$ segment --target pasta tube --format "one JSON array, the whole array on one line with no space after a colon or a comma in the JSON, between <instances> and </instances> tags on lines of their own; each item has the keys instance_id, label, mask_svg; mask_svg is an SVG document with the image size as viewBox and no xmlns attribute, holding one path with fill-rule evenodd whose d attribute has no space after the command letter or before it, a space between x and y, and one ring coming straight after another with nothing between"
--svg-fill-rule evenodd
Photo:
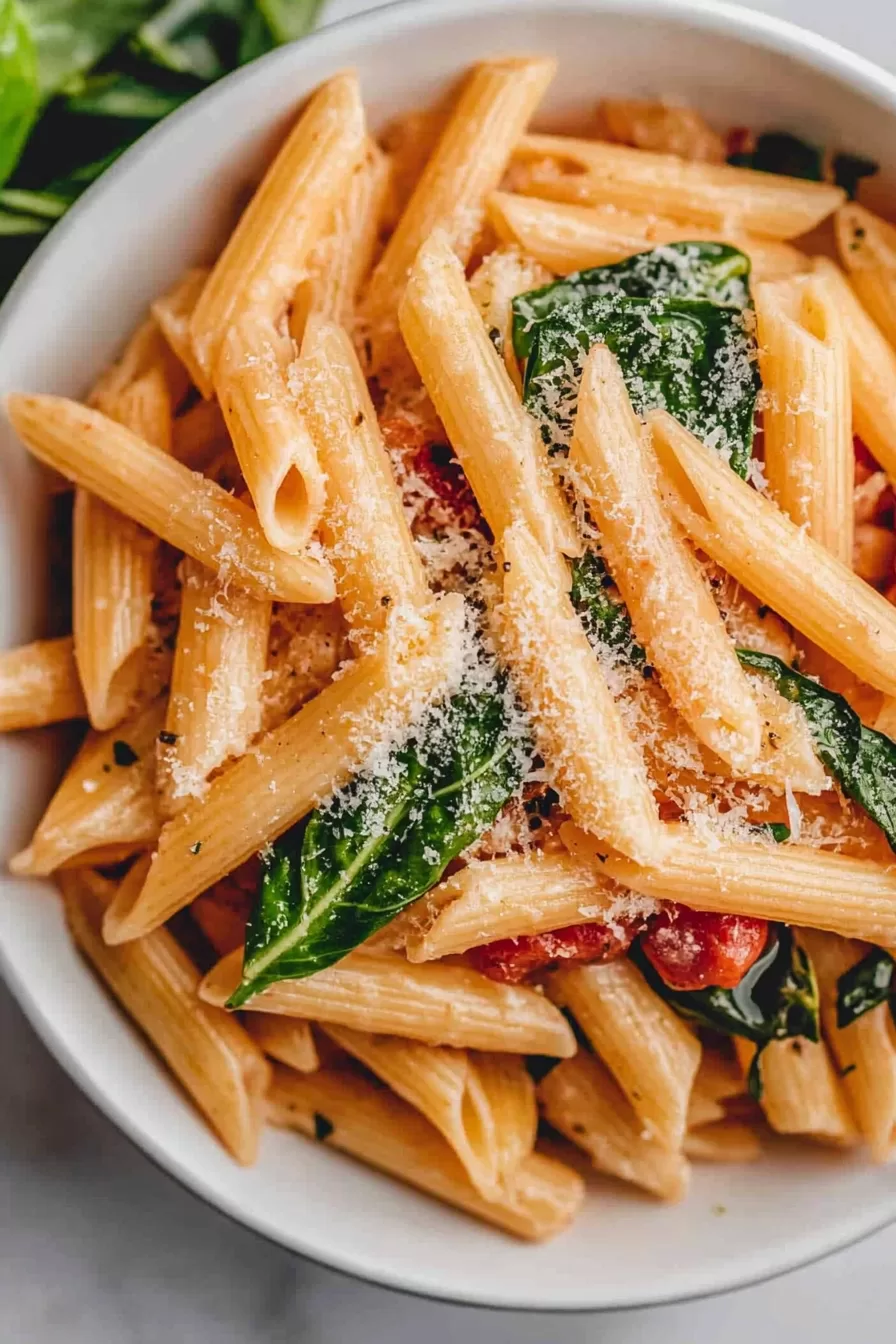
<instances>
[{"instance_id":1,"label":"pasta tube","mask_svg":"<svg viewBox=\"0 0 896 1344\"><path fill-rule=\"evenodd\" d=\"M321 1065L310 1023L300 1020L291 1020L267 1014L259 1013L246 1016L245 1029L265 1055L302 1073L312 1073Z\"/></svg>"},{"instance_id":2,"label":"pasta tube","mask_svg":"<svg viewBox=\"0 0 896 1344\"><path fill-rule=\"evenodd\" d=\"M743 771L758 757L762 737L759 711L717 607L684 540L666 514L656 476L656 461L632 408L616 358L605 346L594 346L585 363L570 454L580 488L600 529L602 550L632 618L634 629L672 702L699 740L725 761Z\"/></svg>"},{"instance_id":3,"label":"pasta tube","mask_svg":"<svg viewBox=\"0 0 896 1344\"><path fill-rule=\"evenodd\" d=\"M474 67L374 272L361 307L361 315L372 341L373 371L396 359L396 318L408 276L422 245L438 230L446 247L466 264L483 220L485 196L497 187L514 147L557 69L553 58L525 57L484 62Z\"/></svg>"},{"instance_id":4,"label":"pasta tube","mask_svg":"<svg viewBox=\"0 0 896 1344\"><path fill-rule=\"evenodd\" d=\"M547 991L552 1000L569 1010L629 1100L649 1136L668 1150L680 1150L687 1124L690 1096L700 1062L701 1048L699 1040L675 1011L651 989L632 961L622 958L610 963L568 967L554 972L547 977Z\"/></svg>"},{"instance_id":5,"label":"pasta tube","mask_svg":"<svg viewBox=\"0 0 896 1344\"><path fill-rule=\"evenodd\" d=\"M757 840L735 841L700 835L685 824L667 824L667 849L654 866L642 866L601 849L600 843L567 822L561 828L561 838L574 855L600 859L600 870L615 880L655 899L680 901L696 909L756 917L830 931L885 944L896 941L896 871L886 865L790 843L778 845Z\"/></svg>"},{"instance_id":6,"label":"pasta tube","mask_svg":"<svg viewBox=\"0 0 896 1344\"><path fill-rule=\"evenodd\" d=\"M756 287L755 296L762 378L765 397L763 419L766 475L773 497L784 512L846 566L852 567L854 523L854 458L847 342L836 305L816 275Z\"/></svg>"},{"instance_id":7,"label":"pasta tube","mask_svg":"<svg viewBox=\"0 0 896 1344\"><path fill-rule=\"evenodd\" d=\"M535 423L522 408L516 390L485 329L464 278L463 270L444 238L436 236L421 248L408 279L400 310L401 330L408 348L494 535L499 538L516 517L523 519L549 558L558 550L573 556L582 550L571 517L553 481Z\"/></svg>"},{"instance_id":8,"label":"pasta tube","mask_svg":"<svg viewBox=\"0 0 896 1344\"><path fill-rule=\"evenodd\" d=\"M495 615L500 641L531 719L539 752L545 759L566 810L582 826L615 847L649 862L661 854L665 837L641 757L630 737L582 626L566 592L530 534L518 524L503 533L504 581L503 603Z\"/></svg>"},{"instance_id":9,"label":"pasta tube","mask_svg":"<svg viewBox=\"0 0 896 1344\"><path fill-rule=\"evenodd\" d=\"M159 785L167 813L173 813L204 793L208 776L229 758L241 756L262 725L262 696L272 605L235 588L223 587L216 576L193 561L184 560L181 570L181 611L162 746L159 753Z\"/></svg>"},{"instance_id":10,"label":"pasta tube","mask_svg":"<svg viewBox=\"0 0 896 1344\"><path fill-rule=\"evenodd\" d=\"M669 1149L645 1132L640 1118L609 1071L596 1056L581 1049L574 1058L562 1061L543 1078L538 1087L538 1097L546 1119L553 1127L586 1152L597 1170L639 1186L665 1201L676 1202L686 1194L689 1177L688 1163L679 1151Z\"/></svg>"},{"instance_id":11,"label":"pasta tube","mask_svg":"<svg viewBox=\"0 0 896 1344\"><path fill-rule=\"evenodd\" d=\"M178 549L257 596L293 602L329 602L335 596L331 573L323 561L312 555L287 555L269 545L253 510L213 482L203 478L100 413L63 398L17 394L8 399L8 413L17 432L32 453Z\"/></svg>"},{"instance_id":12,"label":"pasta tube","mask_svg":"<svg viewBox=\"0 0 896 1344\"><path fill-rule=\"evenodd\" d=\"M0 653L0 731L6 732L21 729L33 728L85 715L86 707L74 657L72 637L67 636L58 639L40 640Z\"/></svg>"},{"instance_id":13,"label":"pasta tube","mask_svg":"<svg viewBox=\"0 0 896 1344\"><path fill-rule=\"evenodd\" d=\"M187 371L193 384L200 388L205 382L205 373L195 358L191 337L190 324L195 307L208 279L209 271L207 267L196 267L188 270L173 288L152 303L150 310L169 346Z\"/></svg>"},{"instance_id":14,"label":"pasta tube","mask_svg":"<svg viewBox=\"0 0 896 1344\"><path fill-rule=\"evenodd\" d=\"M663 488L676 519L695 543L761 600L794 625L806 637L873 686L891 695L896 689L896 608L796 525L783 512L737 477L720 459L665 412L655 411L649 417L655 443L665 474Z\"/></svg>"},{"instance_id":15,"label":"pasta tube","mask_svg":"<svg viewBox=\"0 0 896 1344\"><path fill-rule=\"evenodd\" d=\"M533 1153L519 1166L514 1180L499 1200L486 1200L476 1191L455 1153L434 1127L398 1096L346 1071L324 1070L305 1076L277 1068L270 1094L268 1116L272 1123L325 1139L329 1144L440 1199L524 1239L540 1240L560 1232L578 1211L584 1195L582 1179L568 1167L540 1153Z\"/></svg>"},{"instance_id":16,"label":"pasta tube","mask_svg":"<svg viewBox=\"0 0 896 1344\"><path fill-rule=\"evenodd\" d=\"M494 192L488 199L488 218L501 239L517 244L549 270L561 276L585 268L608 265L664 244L705 240L723 242L744 252L750 258L752 278L765 281L807 271L809 260L793 246L777 240L710 227L701 227L659 218L653 213L634 214L609 206L580 206L504 192Z\"/></svg>"},{"instance_id":17,"label":"pasta tube","mask_svg":"<svg viewBox=\"0 0 896 1344\"><path fill-rule=\"evenodd\" d=\"M171 934L161 929L128 947L110 948L100 935L103 915L113 887L96 874L86 871L59 875L67 919L76 942L112 992L150 1040L233 1156L246 1166L255 1162L264 1118L264 1102L271 1071L257 1046L233 1016L199 1001L196 994L200 974Z\"/></svg>"},{"instance_id":18,"label":"pasta tube","mask_svg":"<svg viewBox=\"0 0 896 1344\"><path fill-rule=\"evenodd\" d=\"M896 227L854 202L848 202L835 215L835 232L841 263L848 274L850 284L865 309L892 347L896 348Z\"/></svg>"},{"instance_id":19,"label":"pasta tube","mask_svg":"<svg viewBox=\"0 0 896 1344\"><path fill-rule=\"evenodd\" d=\"M265 535L271 546L295 555L309 544L323 510L326 491L325 480L312 439L286 381L293 350L292 341L279 336L272 320L262 310L252 309L237 319L224 335L214 377L215 389L236 454Z\"/></svg>"},{"instance_id":20,"label":"pasta tube","mask_svg":"<svg viewBox=\"0 0 896 1344\"><path fill-rule=\"evenodd\" d=\"M218 358L227 330L252 308L275 320L285 308L303 274L310 251L321 235L367 149L366 129L357 76L351 71L335 75L315 92L264 177L211 272L192 313L190 325L199 388L205 397L210 396Z\"/></svg>"},{"instance_id":21,"label":"pasta tube","mask_svg":"<svg viewBox=\"0 0 896 1344\"><path fill-rule=\"evenodd\" d=\"M500 247L489 253L473 274L469 283L470 293L478 309L489 338L499 352L519 394L522 389L522 380L514 350L512 331L513 320L512 301L519 294L543 286L551 280L551 274L547 269L512 245Z\"/></svg>"},{"instance_id":22,"label":"pasta tube","mask_svg":"<svg viewBox=\"0 0 896 1344\"><path fill-rule=\"evenodd\" d=\"M789 240L812 229L844 202L844 192L836 186L719 164L688 161L673 155L653 153L605 142L546 135L526 135L517 143L514 170L514 189L530 195L585 205L613 205L624 211L651 213L723 231L733 229Z\"/></svg>"},{"instance_id":23,"label":"pasta tube","mask_svg":"<svg viewBox=\"0 0 896 1344\"><path fill-rule=\"evenodd\" d=\"M839 1147L856 1143L856 1131L824 1041L814 1042L801 1038L770 1042L763 1050L760 1065L762 1084L762 1108L771 1127L779 1133L804 1135ZM735 1038L736 1049L744 1069L748 1068L757 1047L742 1038Z\"/></svg>"},{"instance_id":24,"label":"pasta tube","mask_svg":"<svg viewBox=\"0 0 896 1344\"><path fill-rule=\"evenodd\" d=\"M247 1010L274 1013L439 1045L488 1051L533 1053L567 1057L575 1052L575 1040L565 1018L544 996L529 988L498 983L466 967L440 964L412 965L399 956L355 951L337 964L303 979L279 981L260 992L246 1003ZM243 949L238 949L219 962L205 977L200 991L204 1001L223 1006L240 981Z\"/></svg>"}]
</instances>

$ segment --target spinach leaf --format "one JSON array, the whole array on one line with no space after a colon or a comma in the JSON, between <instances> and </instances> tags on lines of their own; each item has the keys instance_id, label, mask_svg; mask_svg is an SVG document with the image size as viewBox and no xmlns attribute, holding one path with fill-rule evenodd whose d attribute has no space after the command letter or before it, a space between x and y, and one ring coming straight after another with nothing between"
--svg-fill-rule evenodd
<instances>
[{"instance_id":1,"label":"spinach leaf","mask_svg":"<svg viewBox=\"0 0 896 1344\"><path fill-rule=\"evenodd\" d=\"M780 695L802 707L808 722L818 756L837 781L845 795L860 805L883 831L892 847L896 851L896 744L883 734L865 726L845 699L811 679L802 675L774 656L753 651L738 649L738 657L743 665L771 677Z\"/></svg>"},{"instance_id":2,"label":"spinach leaf","mask_svg":"<svg viewBox=\"0 0 896 1344\"><path fill-rule=\"evenodd\" d=\"M512 329L514 349L518 359L527 359L531 351L535 330L554 310L580 298L622 295L631 298L655 298L705 299L717 304L744 309L750 302L748 282L750 266L749 258L737 249L719 243L686 242L662 246L609 265L581 270L537 289L517 296L512 303Z\"/></svg>"},{"instance_id":3,"label":"spinach leaf","mask_svg":"<svg viewBox=\"0 0 896 1344\"><path fill-rule=\"evenodd\" d=\"M786 132L765 132L758 137L752 150L736 152L728 156L728 162L737 166L814 181L826 180L825 156L822 150ZM851 199L855 198L860 179L879 173L879 163L866 157L844 153L832 155L830 162L830 174L835 184L842 187Z\"/></svg>"},{"instance_id":4,"label":"spinach leaf","mask_svg":"<svg viewBox=\"0 0 896 1344\"><path fill-rule=\"evenodd\" d=\"M748 1081L752 1095L758 1100L761 1095L760 1055L770 1041L802 1037L816 1043L820 1038L818 989L811 962L787 925L775 925L770 929L768 943L763 953L734 989L711 987L702 990L682 991L670 988L636 945L631 954L653 989L685 1018L714 1031L745 1038L758 1046Z\"/></svg>"},{"instance_id":5,"label":"spinach leaf","mask_svg":"<svg viewBox=\"0 0 896 1344\"><path fill-rule=\"evenodd\" d=\"M74 76L90 70L109 54L119 41L133 32L158 5L158 0L19 0L33 36L37 52L40 90L44 99L56 93Z\"/></svg>"},{"instance_id":6,"label":"spinach leaf","mask_svg":"<svg viewBox=\"0 0 896 1344\"><path fill-rule=\"evenodd\" d=\"M629 614L620 597L611 595L612 580L600 555L594 551L587 551L583 556L573 561L571 569L572 577L570 597L590 641L601 653L605 652L646 671L646 652L635 640Z\"/></svg>"},{"instance_id":7,"label":"spinach leaf","mask_svg":"<svg viewBox=\"0 0 896 1344\"><path fill-rule=\"evenodd\" d=\"M512 728L513 704L508 686L496 682L491 689L461 691L429 713L408 743L392 752L385 766L364 774L277 842L265 863L259 899L248 926L242 981L229 1002L235 1008L276 980L303 978L341 959L437 882L450 861L471 845L491 824L522 781L532 754Z\"/></svg>"},{"instance_id":8,"label":"spinach leaf","mask_svg":"<svg viewBox=\"0 0 896 1344\"><path fill-rule=\"evenodd\" d=\"M139 28L133 39L133 49L159 65L173 72L190 75L203 82L212 82L244 61L241 46L245 28L261 16L250 0L171 0ZM251 56L262 54L274 45L269 31L262 21L262 30L267 32L267 40Z\"/></svg>"},{"instance_id":9,"label":"spinach leaf","mask_svg":"<svg viewBox=\"0 0 896 1344\"><path fill-rule=\"evenodd\" d=\"M759 381L755 342L745 309L749 260L740 252L720 245L680 244L654 250L614 266L588 271L514 299L514 349L525 360L524 403L542 425L542 435L553 451L565 449L571 435L584 360L592 345L603 341L618 357L634 407L639 414L660 406L670 411L681 423L727 456L737 473L746 476L752 449L754 413Z\"/></svg>"},{"instance_id":10,"label":"spinach leaf","mask_svg":"<svg viewBox=\"0 0 896 1344\"><path fill-rule=\"evenodd\" d=\"M37 115L39 100L37 54L32 35L17 0L0 0L0 185L5 182L15 166Z\"/></svg>"},{"instance_id":11,"label":"spinach leaf","mask_svg":"<svg viewBox=\"0 0 896 1344\"><path fill-rule=\"evenodd\" d=\"M160 88L127 74L111 72L84 77L78 77L66 86L66 111L79 115L112 117L145 121L151 123L164 118L192 96L192 91Z\"/></svg>"},{"instance_id":12,"label":"spinach leaf","mask_svg":"<svg viewBox=\"0 0 896 1344\"><path fill-rule=\"evenodd\" d=\"M893 999L895 962L891 954L880 948L873 948L868 954L840 977L837 988L837 1024L839 1028L844 1028L884 1002L889 1002L891 1011L896 1019L896 1006Z\"/></svg>"}]
</instances>

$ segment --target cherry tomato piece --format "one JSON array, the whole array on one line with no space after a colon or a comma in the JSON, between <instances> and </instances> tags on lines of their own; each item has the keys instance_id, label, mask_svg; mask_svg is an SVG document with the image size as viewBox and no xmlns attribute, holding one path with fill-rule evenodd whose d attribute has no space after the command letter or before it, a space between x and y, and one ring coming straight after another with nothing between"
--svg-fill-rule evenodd
<instances>
[{"instance_id":1,"label":"cherry tomato piece","mask_svg":"<svg viewBox=\"0 0 896 1344\"><path fill-rule=\"evenodd\" d=\"M638 928L630 923L621 921L610 926L599 923L579 924L544 933L500 940L472 949L468 955L475 968L493 980L514 984L519 983L535 971L560 962L607 962L625 954Z\"/></svg>"},{"instance_id":2,"label":"cherry tomato piece","mask_svg":"<svg viewBox=\"0 0 896 1344\"><path fill-rule=\"evenodd\" d=\"M735 988L763 951L768 937L768 921L748 917L699 912L679 904L672 904L655 918L641 940L642 950L665 983L675 990L696 990L710 987Z\"/></svg>"}]
</instances>

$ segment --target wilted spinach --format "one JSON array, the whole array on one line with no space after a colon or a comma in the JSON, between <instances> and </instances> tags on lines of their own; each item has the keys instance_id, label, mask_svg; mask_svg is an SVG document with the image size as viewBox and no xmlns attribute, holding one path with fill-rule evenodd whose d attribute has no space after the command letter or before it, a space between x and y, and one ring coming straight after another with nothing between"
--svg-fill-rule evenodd
<instances>
[{"instance_id":1,"label":"wilted spinach","mask_svg":"<svg viewBox=\"0 0 896 1344\"><path fill-rule=\"evenodd\" d=\"M860 805L883 831L892 847L896 851L896 744L883 734L865 726L845 699L808 677L802 675L773 655L739 649L738 656L743 665L771 677L779 693L786 699L801 706L806 716L818 756L837 781L845 795Z\"/></svg>"},{"instance_id":2,"label":"wilted spinach","mask_svg":"<svg viewBox=\"0 0 896 1344\"><path fill-rule=\"evenodd\" d=\"M896 1003L894 999L894 971L896 964L892 955L881 948L873 948L868 954L840 977L837 987L837 1025L841 1028L848 1026L866 1013L884 1003L889 1003L891 1013L896 1021Z\"/></svg>"},{"instance_id":3,"label":"wilted spinach","mask_svg":"<svg viewBox=\"0 0 896 1344\"><path fill-rule=\"evenodd\" d=\"M612 580L600 555L595 551L587 551L584 555L572 562L570 597L591 644L643 670L646 664L646 651L636 643L628 611L621 599L612 592Z\"/></svg>"},{"instance_id":4,"label":"wilted spinach","mask_svg":"<svg viewBox=\"0 0 896 1344\"><path fill-rule=\"evenodd\" d=\"M727 162L737 166L814 181L825 181L825 154L821 149L786 132L766 132L758 136L752 149L731 153ZM879 170L879 163L866 157L838 152L830 158L830 178L847 192L849 198L854 200L860 179L875 175Z\"/></svg>"},{"instance_id":5,"label":"wilted spinach","mask_svg":"<svg viewBox=\"0 0 896 1344\"><path fill-rule=\"evenodd\" d=\"M572 430L583 363L591 346L602 341L617 355L635 409L640 413L658 407L665 408L689 429L724 453L738 473L745 477L752 450L754 412L759 383L753 327L745 311L749 302L749 260L742 252L719 244L684 243L665 246L610 266L585 271L514 299L514 350L524 362L524 402L540 422L545 440L554 451L566 447Z\"/></svg>"},{"instance_id":6,"label":"wilted spinach","mask_svg":"<svg viewBox=\"0 0 896 1344\"><path fill-rule=\"evenodd\" d=\"M734 989L711 987L702 990L682 991L669 987L639 948L635 947L632 954L652 988L685 1018L720 1033L743 1037L758 1046L748 1076L749 1092L758 1100L761 1096L760 1056L771 1041L802 1037L816 1043L820 1038L818 989L811 962L787 925L771 926L765 950Z\"/></svg>"},{"instance_id":7,"label":"wilted spinach","mask_svg":"<svg viewBox=\"0 0 896 1344\"><path fill-rule=\"evenodd\" d=\"M408 742L391 753L386 766L362 775L275 844L264 866L258 902L248 925L242 981L229 1003L236 1008L275 980L303 978L341 959L437 882L450 861L471 845L489 827L520 784L531 758L527 746L513 730L510 690L498 682L492 690L461 691L429 713Z\"/></svg>"}]
</instances>

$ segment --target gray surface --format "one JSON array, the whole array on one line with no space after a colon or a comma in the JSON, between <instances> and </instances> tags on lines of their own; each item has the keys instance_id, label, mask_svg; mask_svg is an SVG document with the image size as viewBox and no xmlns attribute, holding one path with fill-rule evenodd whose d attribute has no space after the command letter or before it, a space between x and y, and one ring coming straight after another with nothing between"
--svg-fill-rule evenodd
<instances>
[{"instance_id":1,"label":"gray surface","mask_svg":"<svg viewBox=\"0 0 896 1344\"><path fill-rule=\"evenodd\" d=\"M0 987L0 1075L6 1082L0 1111L0 1340L5 1344L292 1344L419 1344L584 1344L593 1340L606 1344L755 1344L758 1336L769 1344L811 1338L818 1344L838 1344L847 1328L859 1338L891 1338L896 1307L896 1227L806 1270L727 1297L655 1310L566 1318L483 1312L424 1302L362 1285L294 1258L225 1220L161 1174L85 1101L44 1050L5 991ZM896 66L896 9L890 0L853 0L847 7L828 0L766 0L756 6L814 27L883 63ZM368 7L363 0L333 0L331 18Z\"/></svg>"}]
</instances>

